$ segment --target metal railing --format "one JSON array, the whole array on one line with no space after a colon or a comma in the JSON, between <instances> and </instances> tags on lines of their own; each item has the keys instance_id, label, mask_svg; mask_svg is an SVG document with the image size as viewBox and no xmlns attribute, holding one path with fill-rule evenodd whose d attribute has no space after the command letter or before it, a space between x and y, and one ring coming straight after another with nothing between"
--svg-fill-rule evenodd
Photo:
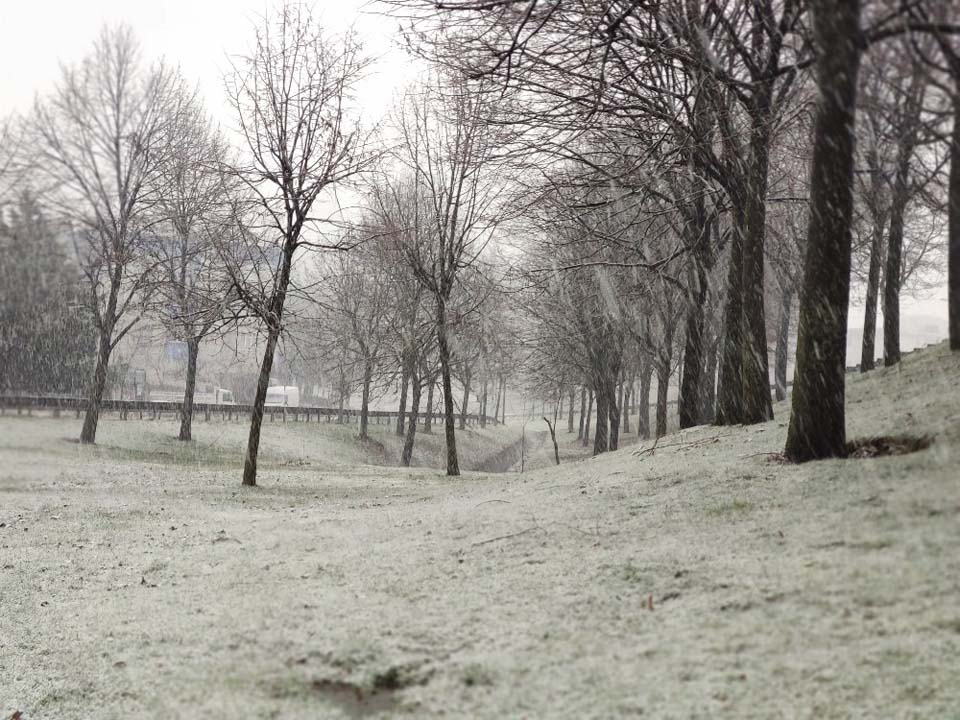
<instances>
[{"instance_id":1,"label":"metal railing","mask_svg":"<svg viewBox=\"0 0 960 720\"><path fill-rule=\"evenodd\" d=\"M77 418L86 409L89 400L85 397L41 395L18 395L0 394L0 415L11 409L19 415L30 414L35 410L51 411L54 416L59 416L64 412L74 412ZM360 423L361 409L305 406L293 407L265 406L263 416L271 421L277 420L299 422L322 422ZM100 403L100 413L116 412L122 420L130 419L131 415L138 419L161 419L164 414L180 416L183 403L179 402L104 399ZM217 416L224 420L238 420L252 415L254 406L247 404L194 403L193 414L195 419L202 417L206 422ZM388 424L400 415L396 410L368 410L368 417L373 424ZM480 415L472 413L466 416L466 424L471 425L480 424ZM431 413L433 423L443 423L443 413ZM418 412L418 422L423 425L427 413ZM488 416L485 421L492 424L499 424L497 420Z\"/></svg>"}]
</instances>

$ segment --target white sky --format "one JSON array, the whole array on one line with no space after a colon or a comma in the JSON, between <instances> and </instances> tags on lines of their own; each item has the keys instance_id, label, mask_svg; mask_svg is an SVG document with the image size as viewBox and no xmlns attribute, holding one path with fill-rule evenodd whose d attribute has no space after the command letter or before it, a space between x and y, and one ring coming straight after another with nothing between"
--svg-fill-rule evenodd
<instances>
[{"instance_id":1,"label":"white sky","mask_svg":"<svg viewBox=\"0 0 960 720\"><path fill-rule=\"evenodd\" d=\"M223 101L222 78L229 66L228 55L244 52L252 40L252 29L258 18L280 3L273 0L0 0L4 39L0 46L0 113L29 110L36 92L45 92L59 76L59 63L79 61L88 51L102 24L123 22L132 26L143 46L145 60L165 57L170 64L178 65L187 81L197 81L211 113L224 125L232 122ZM404 53L393 46L392 38L398 23L383 16L370 0L315 0L314 11L332 29L341 30L353 23L364 38L369 55L380 58L362 92L362 99L370 114L364 123L374 124L388 107L394 92L405 84L413 71Z\"/></svg>"},{"instance_id":2,"label":"white sky","mask_svg":"<svg viewBox=\"0 0 960 720\"><path fill-rule=\"evenodd\" d=\"M102 24L124 22L132 26L143 44L145 59L164 57L170 62L179 65L185 78L197 82L212 115L227 127L234 125L223 100L222 79L229 54L242 52L249 47L254 21L277 4L274 0L0 0L3 32L0 55L0 117L12 111L28 112L35 93L46 91L59 76L59 62L75 62L85 55ZM385 18L371 0L315 0L315 12L334 29L342 29L353 23L365 40L368 53L381 59L359 94L366 110L365 124L376 124L388 109L393 98L411 78L415 71L403 52L392 44L398 22ZM946 281L922 300L902 299L902 339L905 349L946 337ZM850 307L850 328L862 327L863 307ZM859 351L848 359L849 365L859 361Z\"/></svg>"}]
</instances>

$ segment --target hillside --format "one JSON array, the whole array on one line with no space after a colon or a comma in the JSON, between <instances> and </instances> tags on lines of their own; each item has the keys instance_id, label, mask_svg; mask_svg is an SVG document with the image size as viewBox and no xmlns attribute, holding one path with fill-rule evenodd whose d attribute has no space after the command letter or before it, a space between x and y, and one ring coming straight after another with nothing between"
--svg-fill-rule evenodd
<instances>
[{"instance_id":1,"label":"hillside","mask_svg":"<svg viewBox=\"0 0 960 720\"><path fill-rule=\"evenodd\" d=\"M183 467L241 469L250 425L246 419L225 421L215 418L210 423L196 417L193 426L194 442L183 443L176 440L180 421L171 413L158 420L121 420L113 413L104 414L96 447L79 447L73 441L79 436L80 422L71 417L50 418L48 413L37 416L7 416L11 424L5 438L0 440L0 450L29 450L43 447L45 456L87 460L131 460ZM357 439L358 427L355 422L341 425L331 422L287 422L264 420L259 463L268 471L291 466L311 467L317 470L340 470L363 465L399 466L404 439L395 434L393 424L378 424L372 419L367 442ZM519 438L519 428L490 424L485 428L470 426L456 434L462 467L470 470ZM418 428L412 466L443 468L446 456L443 427L435 423L430 434Z\"/></svg>"},{"instance_id":2,"label":"hillside","mask_svg":"<svg viewBox=\"0 0 960 720\"><path fill-rule=\"evenodd\" d=\"M103 428L106 447L90 450L63 441L67 420L0 417L0 717L46 718L395 717L639 717L952 717L960 715L960 471L960 358L940 346L907 356L900 367L848 379L849 429L851 437L906 433L933 437L931 448L908 455L787 465L780 462L788 409L781 403L771 423L743 428L698 428L604 456L523 473L445 478L438 471L357 465L349 453L328 462L298 459L297 441L264 437L273 459L260 488L242 489L235 467L202 457L167 465Z\"/></svg>"}]
</instances>

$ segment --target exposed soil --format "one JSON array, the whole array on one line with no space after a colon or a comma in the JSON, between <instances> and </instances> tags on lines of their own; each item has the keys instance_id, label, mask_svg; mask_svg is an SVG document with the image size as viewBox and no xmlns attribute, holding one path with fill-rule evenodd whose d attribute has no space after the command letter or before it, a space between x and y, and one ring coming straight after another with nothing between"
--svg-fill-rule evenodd
<instances>
[{"instance_id":1,"label":"exposed soil","mask_svg":"<svg viewBox=\"0 0 960 720\"><path fill-rule=\"evenodd\" d=\"M908 454L929 448L934 439L928 436L919 436L900 435L896 436L886 436L857 439L846 444L849 457L858 459Z\"/></svg>"},{"instance_id":2,"label":"exposed soil","mask_svg":"<svg viewBox=\"0 0 960 720\"><path fill-rule=\"evenodd\" d=\"M542 466L537 454L543 446L547 436L547 431L530 431L513 443L496 451L469 469L487 473L500 473L516 471L521 471L521 464L526 465L528 460L535 461ZM532 468L537 466L531 461L528 465Z\"/></svg>"}]
</instances>

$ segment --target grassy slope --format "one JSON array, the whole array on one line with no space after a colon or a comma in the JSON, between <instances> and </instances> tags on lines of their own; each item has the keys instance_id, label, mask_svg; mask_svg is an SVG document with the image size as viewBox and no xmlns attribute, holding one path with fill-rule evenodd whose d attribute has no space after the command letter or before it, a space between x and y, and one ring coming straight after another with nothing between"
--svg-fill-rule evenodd
<instances>
[{"instance_id":1,"label":"grassy slope","mask_svg":"<svg viewBox=\"0 0 960 720\"><path fill-rule=\"evenodd\" d=\"M901 369L879 371L848 385L851 436L908 431L936 435L933 448L910 456L785 466L770 459L784 441L786 408L779 405L777 421L748 428L699 428L666 438L652 454L630 448L609 456L518 475L445 479L435 471L327 465L322 453L312 465L282 466L279 458L297 459L296 442L276 454L261 489L240 490L235 469L200 462L169 467L106 449L51 444L66 421L0 418L0 718L20 707L26 717L357 717L363 710L410 717L938 717L960 716L960 471L960 360L941 347L907 357ZM358 707L339 682L371 687L379 677L410 687L378 696L383 703Z\"/></svg>"},{"instance_id":2,"label":"grassy slope","mask_svg":"<svg viewBox=\"0 0 960 720\"><path fill-rule=\"evenodd\" d=\"M170 417L159 420L122 421L110 414L101 419L97 446L81 447L72 441L79 437L80 421L65 417L59 419L8 415L9 429L0 440L0 450L43 450L48 458L67 458L81 462L122 460L164 464L178 467L241 468L250 427L247 421L195 420L193 428L194 443L183 443L176 440L180 422ZM403 442L393 431L393 425L369 425L370 441L362 442L357 438L358 428L353 424L286 422L264 420L260 447L259 467L268 473L289 466L310 466L321 470L345 469L363 465L398 465ZM515 441L519 434L516 428L489 425L485 428L469 427L456 433L462 467L470 468L498 449ZM442 426L434 425L433 432L427 435L420 426L417 434L413 459L414 466L445 468L445 444Z\"/></svg>"}]
</instances>

